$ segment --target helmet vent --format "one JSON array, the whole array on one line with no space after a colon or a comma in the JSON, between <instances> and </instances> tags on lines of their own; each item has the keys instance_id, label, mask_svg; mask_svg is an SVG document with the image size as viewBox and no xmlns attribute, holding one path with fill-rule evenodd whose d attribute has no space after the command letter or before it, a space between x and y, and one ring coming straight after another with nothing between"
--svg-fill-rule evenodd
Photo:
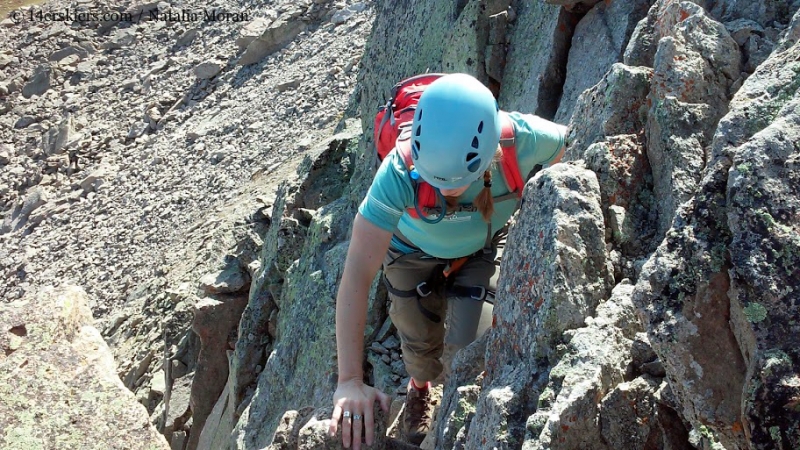
<instances>
[{"instance_id":1,"label":"helmet vent","mask_svg":"<svg viewBox=\"0 0 800 450\"><path fill-rule=\"evenodd\" d=\"M423 113L422 109L419 109L418 112L417 119L418 121L422 119L422 113Z\"/></svg>"},{"instance_id":2,"label":"helmet vent","mask_svg":"<svg viewBox=\"0 0 800 450\"><path fill-rule=\"evenodd\" d=\"M418 125L416 129L415 136L419 137L421 134L421 125Z\"/></svg>"},{"instance_id":3,"label":"helmet vent","mask_svg":"<svg viewBox=\"0 0 800 450\"><path fill-rule=\"evenodd\" d=\"M477 131L480 135L482 132L482 131L484 123L482 120L479 124L478 129L477 127Z\"/></svg>"},{"instance_id":4,"label":"helmet vent","mask_svg":"<svg viewBox=\"0 0 800 450\"><path fill-rule=\"evenodd\" d=\"M475 136L472 141L471 146L476 149L480 148L479 147L479 141L477 136Z\"/></svg>"},{"instance_id":5,"label":"helmet vent","mask_svg":"<svg viewBox=\"0 0 800 450\"><path fill-rule=\"evenodd\" d=\"M477 154L479 153L471 152L467 154L466 161L469 162L480 155Z\"/></svg>"},{"instance_id":6,"label":"helmet vent","mask_svg":"<svg viewBox=\"0 0 800 450\"><path fill-rule=\"evenodd\" d=\"M480 167L481 163L481 159L476 157L473 161L468 164L467 168L471 173L475 173Z\"/></svg>"},{"instance_id":7,"label":"helmet vent","mask_svg":"<svg viewBox=\"0 0 800 450\"><path fill-rule=\"evenodd\" d=\"M419 141L415 140L414 143L417 151L421 151L421 146Z\"/></svg>"}]
</instances>

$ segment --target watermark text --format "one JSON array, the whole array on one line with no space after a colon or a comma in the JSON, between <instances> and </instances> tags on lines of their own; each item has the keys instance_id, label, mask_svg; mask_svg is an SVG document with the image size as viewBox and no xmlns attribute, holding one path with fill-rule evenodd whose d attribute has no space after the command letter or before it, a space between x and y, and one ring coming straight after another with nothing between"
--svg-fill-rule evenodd
<instances>
[{"instance_id":1,"label":"watermark text","mask_svg":"<svg viewBox=\"0 0 800 450\"><path fill-rule=\"evenodd\" d=\"M136 13L104 10L79 10L67 8L60 10L46 10L32 8L25 11L17 10L11 12L8 17L16 24L26 22L36 22L89 23L126 22L137 23L145 21L184 22L216 22L221 21L242 22L250 20L250 14L246 12L227 12L213 9L199 10L182 9L178 10L171 9L163 11L153 10L141 13Z\"/></svg>"}]
</instances>

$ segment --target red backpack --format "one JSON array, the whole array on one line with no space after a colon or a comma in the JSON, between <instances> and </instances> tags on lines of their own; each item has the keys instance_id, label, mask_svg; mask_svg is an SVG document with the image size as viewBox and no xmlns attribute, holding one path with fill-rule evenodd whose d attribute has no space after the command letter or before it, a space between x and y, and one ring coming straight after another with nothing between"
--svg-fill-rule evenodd
<instances>
[{"instance_id":1,"label":"red backpack","mask_svg":"<svg viewBox=\"0 0 800 450\"><path fill-rule=\"evenodd\" d=\"M391 89L391 98L386 105L380 107L374 122L374 140L378 163L382 162L392 150L399 152L407 169L413 169L410 145L410 128L419 98L427 86L445 74L431 73L410 77L399 82ZM501 111L502 129L500 143L502 153L501 166L504 180L510 191L520 198L525 184L517 163L513 124L505 112ZM418 204L422 211L436 210L437 199L436 190L429 184L419 179L412 179L417 197ZM414 207L408 209L408 213L415 218L420 218Z\"/></svg>"}]
</instances>

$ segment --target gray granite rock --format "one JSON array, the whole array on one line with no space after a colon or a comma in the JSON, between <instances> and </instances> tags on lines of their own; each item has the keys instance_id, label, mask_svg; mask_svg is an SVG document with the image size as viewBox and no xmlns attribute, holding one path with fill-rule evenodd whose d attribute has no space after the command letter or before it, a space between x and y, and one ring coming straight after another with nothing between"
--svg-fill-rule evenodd
<instances>
[{"instance_id":1,"label":"gray granite rock","mask_svg":"<svg viewBox=\"0 0 800 450\"><path fill-rule=\"evenodd\" d=\"M657 251L645 265L634 294L634 301L644 314L651 343L664 366L672 388L686 418L698 429L702 423L725 447L769 448L798 445L800 437L793 431L800 416L791 409L798 388L786 382L789 373L796 373L799 360L794 345L786 344L799 338L795 324L798 313L792 292L796 291L798 244L791 231L796 225L790 218L797 213L798 186L794 166L799 151L788 142L795 142L798 129L796 60L800 45L796 44L773 54L741 87L729 106L730 112L720 121L711 148L710 160L694 198L682 206L671 231Z\"/></svg>"},{"instance_id":2,"label":"gray granite rock","mask_svg":"<svg viewBox=\"0 0 800 450\"><path fill-rule=\"evenodd\" d=\"M3 303L0 309L0 375L0 425L3 430L2 447L12 449L47 448L93 448L168 449L167 441L149 424L147 411L123 385L117 374L112 353L94 324L86 293L74 285L57 289L50 288L12 303Z\"/></svg>"},{"instance_id":3,"label":"gray granite rock","mask_svg":"<svg viewBox=\"0 0 800 450\"><path fill-rule=\"evenodd\" d=\"M625 49L637 23L646 16L652 0L633 0L621 2L599 2L583 17L576 27L572 38L564 83L558 109L554 119L558 123L568 123L572 116L576 101L583 91L597 84L611 68L613 64L622 61Z\"/></svg>"},{"instance_id":4,"label":"gray granite rock","mask_svg":"<svg viewBox=\"0 0 800 450\"><path fill-rule=\"evenodd\" d=\"M648 98L650 105L647 128L648 154L653 172L654 193L657 200L659 217L658 235L663 236L670 227L679 205L690 198L698 187L707 159L704 148L709 144L717 122L726 112L731 96L731 87L740 75L741 54L737 45L723 25L707 16L703 9L691 2L676 2L665 6L662 12L663 22L676 24L670 34L660 40L655 58L651 92Z\"/></svg>"}]
</instances>

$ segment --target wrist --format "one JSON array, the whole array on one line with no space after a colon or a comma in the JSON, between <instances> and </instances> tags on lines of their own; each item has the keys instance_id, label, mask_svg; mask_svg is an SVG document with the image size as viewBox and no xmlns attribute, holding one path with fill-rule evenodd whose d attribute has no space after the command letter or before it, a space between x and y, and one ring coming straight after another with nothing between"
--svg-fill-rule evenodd
<instances>
[{"instance_id":1,"label":"wrist","mask_svg":"<svg viewBox=\"0 0 800 450\"><path fill-rule=\"evenodd\" d=\"M359 375L349 375L345 374L338 377L338 384L363 384L363 376Z\"/></svg>"}]
</instances>

